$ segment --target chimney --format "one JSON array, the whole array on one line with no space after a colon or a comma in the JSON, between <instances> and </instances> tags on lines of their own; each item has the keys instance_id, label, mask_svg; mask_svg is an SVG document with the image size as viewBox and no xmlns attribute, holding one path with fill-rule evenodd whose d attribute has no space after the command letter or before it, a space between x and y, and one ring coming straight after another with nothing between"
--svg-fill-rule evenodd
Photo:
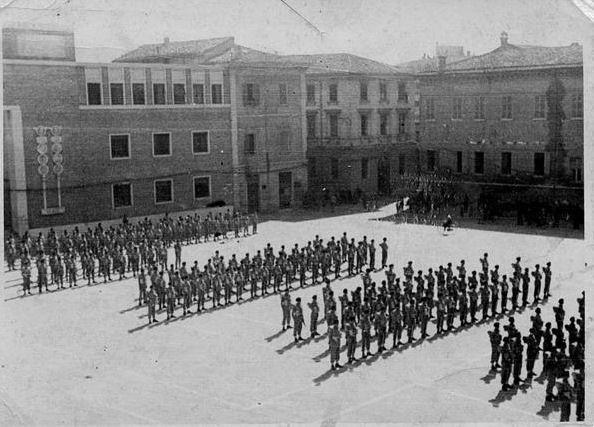
<instances>
[{"instance_id":1,"label":"chimney","mask_svg":"<svg viewBox=\"0 0 594 427\"><path fill-rule=\"evenodd\" d=\"M503 31L500 36L500 40L502 48L503 47L508 45L508 36L507 32Z\"/></svg>"},{"instance_id":2,"label":"chimney","mask_svg":"<svg viewBox=\"0 0 594 427\"><path fill-rule=\"evenodd\" d=\"M168 37L164 37L163 43L164 45L168 45L170 42L170 38Z\"/></svg>"},{"instance_id":3,"label":"chimney","mask_svg":"<svg viewBox=\"0 0 594 427\"><path fill-rule=\"evenodd\" d=\"M445 71L446 65L446 56L441 55L439 56L438 57L438 70L440 73Z\"/></svg>"}]
</instances>

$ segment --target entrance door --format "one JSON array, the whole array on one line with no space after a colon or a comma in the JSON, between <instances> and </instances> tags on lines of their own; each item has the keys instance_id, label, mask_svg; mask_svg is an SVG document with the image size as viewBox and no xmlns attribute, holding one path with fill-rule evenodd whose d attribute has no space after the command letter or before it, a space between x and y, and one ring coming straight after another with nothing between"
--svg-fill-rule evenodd
<instances>
[{"instance_id":1,"label":"entrance door","mask_svg":"<svg viewBox=\"0 0 594 427\"><path fill-rule=\"evenodd\" d=\"M378 185L378 193L385 195L390 193L390 164L388 158L384 156L378 160L378 167L377 171L378 175L377 179Z\"/></svg>"},{"instance_id":2,"label":"entrance door","mask_svg":"<svg viewBox=\"0 0 594 427\"><path fill-rule=\"evenodd\" d=\"M287 208L291 206L292 194L292 172L279 172L279 208Z\"/></svg>"},{"instance_id":3,"label":"entrance door","mask_svg":"<svg viewBox=\"0 0 594 427\"><path fill-rule=\"evenodd\" d=\"M247 194L248 212L250 213L259 212L259 175L251 175L253 176L248 176L247 181Z\"/></svg>"}]
</instances>

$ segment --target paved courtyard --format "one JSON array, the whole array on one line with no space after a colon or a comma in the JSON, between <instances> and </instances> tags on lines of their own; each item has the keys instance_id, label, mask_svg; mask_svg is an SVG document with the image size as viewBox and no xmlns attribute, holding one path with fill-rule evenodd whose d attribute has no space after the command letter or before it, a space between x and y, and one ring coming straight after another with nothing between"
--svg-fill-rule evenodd
<instances>
[{"instance_id":1,"label":"paved courtyard","mask_svg":"<svg viewBox=\"0 0 594 427\"><path fill-rule=\"evenodd\" d=\"M5 273L3 280L4 304L0 305L0 425L24 424L255 423L301 423L520 422L534 423L560 420L555 406L544 406L545 384L535 380L512 394L501 395L499 378L489 374L490 347L487 333L492 321L437 339L431 338L399 351L390 351L331 374L326 336L294 345L291 332L282 333L280 298L276 295L221 309L174 319L164 323L165 313L158 314L159 323L148 326L145 307L137 308L137 282L132 279L20 298L20 273ZM593 278L592 264L586 265L589 255L582 240L465 229L458 229L446 237L436 227L375 221L389 210L388 206L383 213L368 213L298 222L268 221L260 225L258 235L222 243L206 243L183 248L183 259L192 265L196 258L201 265L216 249L227 258L234 252L239 258L271 243L276 249L305 243L317 234L326 240L345 231L356 239L365 235L379 243L383 237L389 238L390 262L396 265L399 276L407 260L413 260L417 270L465 259L470 271L479 268L479 259L486 250L493 263L498 263L505 273L519 254L525 267L551 260L553 272L552 299L542 307L545 321L553 320L552 308L560 297L565 297L568 316L578 312L576 299ZM299 295L305 303L316 293L321 300L321 285L293 291L292 300ZM359 277L332 282L336 294L360 285ZM529 327L530 308L516 315L518 327L524 334ZM378 282L385 278L382 271L373 275ZM586 342L591 342L592 329L586 331ZM307 326L310 312L305 308Z\"/></svg>"}]
</instances>

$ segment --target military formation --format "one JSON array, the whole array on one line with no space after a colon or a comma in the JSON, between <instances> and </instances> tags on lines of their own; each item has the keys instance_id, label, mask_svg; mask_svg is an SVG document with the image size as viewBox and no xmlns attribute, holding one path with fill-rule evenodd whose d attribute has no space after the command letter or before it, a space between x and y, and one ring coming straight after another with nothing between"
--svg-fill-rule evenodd
<instances>
[{"instance_id":1,"label":"military formation","mask_svg":"<svg viewBox=\"0 0 594 427\"><path fill-rule=\"evenodd\" d=\"M141 268L151 270L155 266L168 267L168 248L174 247L176 268L181 267L181 250L182 246L206 241L241 237L257 233L258 219L256 215L246 215L239 212L232 213L228 210L224 213L214 214L210 213L203 217L197 214L175 219L167 216L157 221L152 221L146 218L133 224L124 219L122 223L104 228L100 222L96 227L81 232L77 226L70 232L57 233L51 228L46 235L40 233L35 239L26 232L23 236L13 235L8 237L5 243L5 254L9 270L15 270L19 264L23 280L22 295L31 295L31 286L35 279L39 294L51 287L61 288L77 286L82 281L86 281L88 285L94 284L101 279L105 282L127 278L126 274L138 275ZM34 270L37 278L32 278Z\"/></svg>"}]
</instances>

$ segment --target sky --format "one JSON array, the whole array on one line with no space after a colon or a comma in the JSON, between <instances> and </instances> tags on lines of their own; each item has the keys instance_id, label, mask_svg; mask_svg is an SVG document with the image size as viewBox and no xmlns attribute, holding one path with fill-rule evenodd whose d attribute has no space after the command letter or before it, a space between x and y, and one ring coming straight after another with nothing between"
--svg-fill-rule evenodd
<instances>
[{"instance_id":1,"label":"sky","mask_svg":"<svg viewBox=\"0 0 594 427\"><path fill-rule=\"evenodd\" d=\"M17 22L74 29L77 60L85 62L106 62L143 44L163 42L164 36L176 41L228 36L234 36L236 43L259 50L284 54L302 54L347 52L390 64L421 58L425 54L434 55L436 43L461 46L476 55L487 52L499 46L499 36L502 31L509 33L509 43L555 46L580 42L593 33L593 27L573 3L587 3L591 0L210 0L0 0L0 19L4 23Z\"/></svg>"}]
</instances>

